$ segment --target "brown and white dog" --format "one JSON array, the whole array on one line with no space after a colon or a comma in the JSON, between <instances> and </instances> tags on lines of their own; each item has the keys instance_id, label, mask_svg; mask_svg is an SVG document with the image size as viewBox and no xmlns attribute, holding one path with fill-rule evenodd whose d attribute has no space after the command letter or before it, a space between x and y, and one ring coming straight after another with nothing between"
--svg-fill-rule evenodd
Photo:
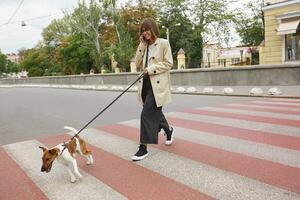
<instances>
[{"instance_id":1,"label":"brown and white dog","mask_svg":"<svg viewBox=\"0 0 300 200\"><path fill-rule=\"evenodd\" d=\"M48 149L44 147L40 147L43 151L42 164L41 171L44 172L50 172L54 160L58 160L61 163L66 166L67 172L69 173L71 180L72 183L76 182L76 179L75 174L80 180L82 177L78 169L77 162L75 158L76 153L78 153L83 156L87 159L87 165L89 165L93 164L93 158L91 154L91 151L88 150L85 141L77 136L71 140L67 143L62 143L50 149ZM77 130L71 127L63 127L76 133L78 132Z\"/></svg>"}]
</instances>

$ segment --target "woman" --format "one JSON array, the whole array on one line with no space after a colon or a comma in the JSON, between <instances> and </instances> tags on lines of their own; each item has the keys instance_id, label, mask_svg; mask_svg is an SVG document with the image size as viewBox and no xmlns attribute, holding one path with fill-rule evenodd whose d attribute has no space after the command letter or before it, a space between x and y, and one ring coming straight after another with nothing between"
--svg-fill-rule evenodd
<instances>
[{"instance_id":1,"label":"woman","mask_svg":"<svg viewBox=\"0 0 300 200\"><path fill-rule=\"evenodd\" d=\"M173 141L174 129L170 127L162 111L162 106L170 102L171 102L170 79L170 70L173 65L173 61L171 49L168 41L159 37L159 30L157 25L154 20L150 18L146 18L142 23L140 29L140 43L136 53L135 62L138 69L143 69L144 78L138 82L138 93L139 99L143 104L143 108L140 121L140 142L139 149L136 154L132 158L133 161L138 161L143 159L148 155L147 144L158 144L158 134L162 128L165 132L166 138L165 145L171 145Z\"/></svg>"}]
</instances>

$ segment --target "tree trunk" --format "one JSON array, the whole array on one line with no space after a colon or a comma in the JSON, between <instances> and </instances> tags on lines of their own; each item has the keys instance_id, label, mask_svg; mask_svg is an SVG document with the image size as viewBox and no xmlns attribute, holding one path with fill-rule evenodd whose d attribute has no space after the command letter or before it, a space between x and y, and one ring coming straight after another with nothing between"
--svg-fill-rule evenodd
<instances>
[{"instance_id":1,"label":"tree trunk","mask_svg":"<svg viewBox=\"0 0 300 200\"><path fill-rule=\"evenodd\" d=\"M143 4L143 0L139 0L139 6L140 8L144 7Z\"/></svg>"}]
</instances>

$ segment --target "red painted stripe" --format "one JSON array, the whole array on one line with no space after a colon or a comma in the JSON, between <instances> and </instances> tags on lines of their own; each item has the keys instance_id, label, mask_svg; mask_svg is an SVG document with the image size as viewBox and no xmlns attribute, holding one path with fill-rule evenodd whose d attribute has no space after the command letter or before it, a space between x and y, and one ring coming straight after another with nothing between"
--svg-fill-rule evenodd
<instances>
[{"instance_id":1,"label":"red painted stripe","mask_svg":"<svg viewBox=\"0 0 300 200\"><path fill-rule=\"evenodd\" d=\"M204 115L217 117L228 118L237 119L250 121L266 123L278 125L287 126L300 127L300 121L298 120L282 119L267 117L258 116L242 114L235 113L231 113L218 111L212 111L193 109L187 109L179 112L182 112L195 114Z\"/></svg>"},{"instance_id":2,"label":"red painted stripe","mask_svg":"<svg viewBox=\"0 0 300 200\"><path fill-rule=\"evenodd\" d=\"M291 105L283 104L267 103L262 103L248 102L247 104L253 105L268 106L278 107L289 108L300 108L300 105L295 105L289 104Z\"/></svg>"},{"instance_id":3,"label":"red painted stripe","mask_svg":"<svg viewBox=\"0 0 300 200\"><path fill-rule=\"evenodd\" d=\"M88 173L92 175L123 195L130 199L176 199L180 200L185 199L214 199L208 196L166 177L135 164L130 161L122 159L112 154L101 149L88 144L90 150L92 151L95 163L91 166L86 166L85 160L77 158L80 167ZM65 135L59 135L61 136L49 137L40 139L38 140L48 146L53 146L69 139L69 136ZM132 155L128 155L129 158Z\"/></svg>"},{"instance_id":4,"label":"red painted stripe","mask_svg":"<svg viewBox=\"0 0 300 200\"><path fill-rule=\"evenodd\" d=\"M300 115L300 111L284 110L275 109L262 107L249 107L246 105L221 105L223 106L219 106L217 107L224 108L228 108L240 110L254 111L267 112L283 114L296 115Z\"/></svg>"},{"instance_id":5,"label":"red painted stripe","mask_svg":"<svg viewBox=\"0 0 300 200\"><path fill-rule=\"evenodd\" d=\"M179 155L200 162L216 167L223 170L228 171L253 179L278 187L298 193L300 193L300 169L265 160L254 158L249 156L227 151L200 144L195 144L195 143L176 138L172 146L166 146L161 142L165 139L161 135L159 145L153 145L153 147ZM118 124L105 126L100 128L101 130L135 141L139 141L139 129ZM173 119L168 122L177 126L177 120ZM195 124L184 124L194 129Z\"/></svg>"},{"instance_id":6,"label":"red painted stripe","mask_svg":"<svg viewBox=\"0 0 300 200\"><path fill-rule=\"evenodd\" d=\"M14 200L27 199L38 200L36 199L43 200L47 198L39 188L35 184L18 165L5 151L4 149L0 147L0 200Z\"/></svg>"},{"instance_id":7,"label":"red painted stripe","mask_svg":"<svg viewBox=\"0 0 300 200\"><path fill-rule=\"evenodd\" d=\"M190 129L194 129L194 130L212 133L214 134L227 136L242 139L260 143L281 147L296 150L300 150L300 137L296 137L292 136L282 135L261 131L257 131L241 128L211 123L197 121L191 120L172 118L168 118L175 124L173 125L179 126Z\"/></svg>"}]
</instances>

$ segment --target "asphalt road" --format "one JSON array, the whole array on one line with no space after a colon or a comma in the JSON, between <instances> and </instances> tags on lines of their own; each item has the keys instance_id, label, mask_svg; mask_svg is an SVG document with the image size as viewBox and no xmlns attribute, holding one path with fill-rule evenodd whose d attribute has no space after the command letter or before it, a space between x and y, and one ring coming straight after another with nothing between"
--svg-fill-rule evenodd
<instances>
[{"instance_id":1,"label":"asphalt road","mask_svg":"<svg viewBox=\"0 0 300 200\"><path fill-rule=\"evenodd\" d=\"M105 107L115 98L121 93L119 92L80 90L50 89L40 88L0 88L0 145L8 144L36 138L41 136L61 134L67 132L62 128L67 125L79 129L82 127ZM116 122L139 118L142 107L137 98L137 93L130 92L125 94L114 104L89 126L92 127L98 127L104 124L116 123ZM172 103L164 107L164 112L178 111L187 108L210 106L227 103L241 102L253 100L253 97L208 96L202 95L184 95L174 94Z\"/></svg>"}]
</instances>

